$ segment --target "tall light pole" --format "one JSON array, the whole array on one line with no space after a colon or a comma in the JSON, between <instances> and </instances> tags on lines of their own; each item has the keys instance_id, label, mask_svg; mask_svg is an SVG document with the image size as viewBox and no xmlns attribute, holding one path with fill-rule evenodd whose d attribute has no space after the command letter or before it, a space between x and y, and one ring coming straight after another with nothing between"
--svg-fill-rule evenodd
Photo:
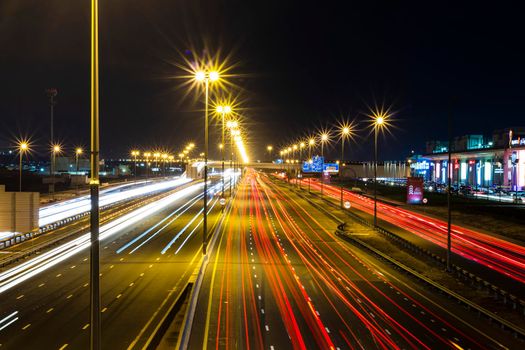
<instances>
[{"instance_id":1,"label":"tall light pole","mask_svg":"<svg viewBox=\"0 0 525 350\"><path fill-rule=\"evenodd\" d=\"M340 205L343 209L344 191L342 179L342 169L344 157L344 151L345 139L349 138L351 134L351 130L350 126L343 125L340 130L341 134L341 157L339 170L340 180Z\"/></svg>"},{"instance_id":2,"label":"tall light pole","mask_svg":"<svg viewBox=\"0 0 525 350\"><path fill-rule=\"evenodd\" d=\"M383 125L385 121L383 116L376 116L374 123L374 227L377 227L377 173L378 153L378 129Z\"/></svg>"},{"instance_id":3,"label":"tall light pole","mask_svg":"<svg viewBox=\"0 0 525 350\"><path fill-rule=\"evenodd\" d=\"M310 138L308 141L309 156L308 156L310 164L313 164L312 157L312 149L315 144L315 140L314 138ZM311 192L311 188L310 184L311 180L311 174L308 178L308 190L309 194Z\"/></svg>"},{"instance_id":4,"label":"tall light pole","mask_svg":"<svg viewBox=\"0 0 525 350\"><path fill-rule=\"evenodd\" d=\"M295 153L298 149L298 145L296 144L295 143L292 147L292 168L295 174L295 183L297 186L297 172L294 165L293 165L295 161Z\"/></svg>"},{"instance_id":5,"label":"tall light pole","mask_svg":"<svg viewBox=\"0 0 525 350\"><path fill-rule=\"evenodd\" d=\"M140 151L134 150L133 151L132 149L131 154L134 160L134 174L135 182L137 179L137 158L140 154Z\"/></svg>"},{"instance_id":6,"label":"tall light pole","mask_svg":"<svg viewBox=\"0 0 525 350\"><path fill-rule=\"evenodd\" d=\"M288 171L291 176L292 170L292 166L290 157L292 156L293 158L293 149L291 146L287 148L288 159L287 164L288 162ZM288 176L288 182L290 182L290 176Z\"/></svg>"},{"instance_id":7,"label":"tall light pole","mask_svg":"<svg viewBox=\"0 0 525 350\"><path fill-rule=\"evenodd\" d=\"M207 167L208 157L208 130L209 126L208 119L209 86L210 82L218 81L219 77L219 73L215 71L207 72L209 71L199 71L195 73L195 80L198 82L203 82L205 87L205 117L204 136L205 140L204 155L204 178L203 217L203 255L207 254L206 253L207 243L207 234L208 236L207 227L207 199L207 187L208 171Z\"/></svg>"},{"instance_id":8,"label":"tall light pole","mask_svg":"<svg viewBox=\"0 0 525 350\"><path fill-rule=\"evenodd\" d=\"M83 153L83 149L79 147L77 147L75 151L75 160L76 170L75 170L78 176L79 168L79 158L82 154Z\"/></svg>"},{"instance_id":9,"label":"tall light pole","mask_svg":"<svg viewBox=\"0 0 525 350\"><path fill-rule=\"evenodd\" d=\"M29 146L28 142L24 141L21 141L18 146L19 152L19 192L22 192L22 166L23 166L22 162L24 154L29 150Z\"/></svg>"},{"instance_id":10,"label":"tall light pole","mask_svg":"<svg viewBox=\"0 0 525 350\"><path fill-rule=\"evenodd\" d=\"M162 155L158 152L155 152L153 155L155 162L155 167L157 168L157 172L161 172L158 170L160 170L159 163L159 159L161 156ZM157 176L158 176L158 174L154 175Z\"/></svg>"},{"instance_id":11,"label":"tall light pole","mask_svg":"<svg viewBox=\"0 0 525 350\"><path fill-rule=\"evenodd\" d=\"M328 133L325 132L321 134L321 154L323 165L322 163L321 176L321 196L323 195L324 181L324 144L329 141L329 137Z\"/></svg>"},{"instance_id":12,"label":"tall light pole","mask_svg":"<svg viewBox=\"0 0 525 350\"><path fill-rule=\"evenodd\" d=\"M301 189L302 175L302 155L303 149L304 149L306 145L304 141L303 143L302 140L299 144L299 164L298 173L301 174L301 178L298 183L299 183L299 189Z\"/></svg>"},{"instance_id":13,"label":"tall light pole","mask_svg":"<svg viewBox=\"0 0 525 350\"><path fill-rule=\"evenodd\" d=\"M149 169L150 165L149 163L149 159L151 156L151 152L144 152L143 155L146 161L146 179L149 179Z\"/></svg>"},{"instance_id":14,"label":"tall light pole","mask_svg":"<svg viewBox=\"0 0 525 350\"><path fill-rule=\"evenodd\" d=\"M52 175L52 199L54 199L55 187L55 179L56 161L56 157L61 151L61 146L58 144L56 144L52 146L52 157L51 166L53 170Z\"/></svg>"},{"instance_id":15,"label":"tall light pole","mask_svg":"<svg viewBox=\"0 0 525 350\"><path fill-rule=\"evenodd\" d=\"M233 143L234 131L238 126L238 122L235 120L229 120L226 124L226 125L230 132L229 134L230 136L230 175L229 179L230 185L230 198L232 195L232 177L231 172L233 171L232 166L233 168Z\"/></svg>"},{"instance_id":16,"label":"tall light pole","mask_svg":"<svg viewBox=\"0 0 525 350\"><path fill-rule=\"evenodd\" d=\"M232 109L231 106L227 105L223 106L221 105L216 108L217 113L221 114L222 119L221 142L221 166L222 174L221 172L222 183L222 187L221 198L224 198L225 184L224 178L225 166L224 148L225 142L225 115L231 113Z\"/></svg>"},{"instance_id":17,"label":"tall light pole","mask_svg":"<svg viewBox=\"0 0 525 350\"><path fill-rule=\"evenodd\" d=\"M90 164L91 175L90 186L90 197L91 201L90 222L91 237L90 252L90 309L91 313L90 322L90 346L91 350L99 350L101 347L101 338L100 307L99 244L99 187L100 183L99 178L99 60L98 37L98 0L91 0L91 141Z\"/></svg>"},{"instance_id":18,"label":"tall light pole","mask_svg":"<svg viewBox=\"0 0 525 350\"><path fill-rule=\"evenodd\" d=\"M272 155L273 147L272 145L268 145L267 148L268 154L269 152L270 161L272 161Z\"/></svg>"},{"instance_id":19,"label":"tall light pole","mask_svg":"<svg viewBox=\"0 0 525 350\"><path fill-rule=\"evenodd\" d=\"M166 165L169 155L167 153L163 153L161 156L163 167L163 175L165 178L166 174Z\"/></svg>"}]
</instances>

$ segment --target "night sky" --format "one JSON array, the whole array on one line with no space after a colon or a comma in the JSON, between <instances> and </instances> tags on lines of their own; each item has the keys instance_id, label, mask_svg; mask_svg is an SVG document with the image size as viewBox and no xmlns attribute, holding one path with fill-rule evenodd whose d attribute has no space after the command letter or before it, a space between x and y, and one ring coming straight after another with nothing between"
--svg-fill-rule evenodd
<instances>
[{"instance_id":1,"label":"night sky","mask_svg":"<svg viewBox=\"0 0 525 350\"><path fill-rule=\"evenodd\" d=\"M381 142L380 159L402 159L413 149L423 152L425 139L446 139L446 117L452 112L455 134L488 133L497 128L525 125L523 114L525 62L524 33L521 10L499 1L485 7L479 3L372 1L227 1L165 0L100 0L101 80L101 152L103 157L124 155L133 147L167 146L177 152L190 140L202 143L203 105L181 87L181 70L174 63L184 63L181 54L187 50L217 52L230 56L240 77L232 78L243 101L243 112L249 131L249 150L253 160L263 156L267 144L279 145L345 117L363 121L369 104L392 105L397 114L394 123L397 127ZM89 145L89 0L1 0L0 8L0 147L7 147L18 135L29 135L40 148L37 153L44 154L49 128L46 88L55 86L59 91L55 127L57 136L66 146ZM347 152L355 159L371 159L373 152L365 130Z\"/></svg>"}]
</instances>

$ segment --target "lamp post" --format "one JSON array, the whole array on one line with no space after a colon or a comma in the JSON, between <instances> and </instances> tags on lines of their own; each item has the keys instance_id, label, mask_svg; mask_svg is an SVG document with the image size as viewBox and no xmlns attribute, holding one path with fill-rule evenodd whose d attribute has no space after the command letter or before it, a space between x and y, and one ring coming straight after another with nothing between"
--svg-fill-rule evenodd
<instances>
[{"instance_id":1,"label":"lamp post","mask_svg":"<svg viewBox=\"0 0 525 350\"><path fill-rule=\"evenodd\" d=\"M297 174L296 167L293 165L295 160L295 153L298 149L298 145L296 144L295 143L292 147L292 168L295 174L295 183L297 186Z\"/></svg>"},{"instance_id":2,"label":"lamp post","mask_svg":"<svg viewBox=\"0 0 525 350\"><path fill-rule=\"evenodd\" d=\"M230 187L230 198L232 195L232 177L231 172L233 171L232 166L233 168L233 143L234 131L238 126L238 122L235 120L229 120L226 125L230 132L230 175L229 179Z\"/></svg>"},{"instance_id":3,"label":"lamp post","mask_svg":"<svg viewBox=\"0 0 525 350\"><path fill-rule=\"evenodd\" d=\"M343 209L344 191L342 179L342 170L344 155L344 149L345 139L347 139L351 134L351 128L348 126L343 126L340 131L341 131L341 157L339 171L340 179L340 205Z\"/></svg>"},{"instance_id":4,"label":"lamp post","mask_svg":"<svg viewBox=\"0 0 525 350\"><path fill-rule=\"evenodd\" d=\"M75 172L78 177L79 169L79 158L82 154L83 153L83 149L79 147L78 146L75 150ZM79 185L77 181L76 188L76 192L78 196L79 193Z\"/></svg>"},{"instance_id":5,"label":"lamp post","mask_svg":"<svg viewBox=\"0 0 525 350\"><path fill-rule=\"evenodd\" d=\"M28 142L24 141L21 141L18 146L19 150L19 192L22 192L22 162L24 154L29 150L29 146Z\"/></svg>"},{"instance_id":6,"label":"lamp post","mask_svg":"<svg viewBox=\"0 0 525 350\"><path fill-rule=\"evenodd\" d=\"M79 158L82 154L83 153L83 149L79 147L75 149L75 160L76 168L75 172L77 173L78 176L79 168Z\"/></svg>"},{"instance_id":7,"label":"lamp post","mask_svg":"<svg viewBox=\"0 0 525 350\"><path fill-rule=\"evenodd\" d=\"M273 147L272 145L268 145L267 148L268 154L269 152L270 161L272 161L272 155Z\"/></svg>"},{"instance_id":8,"label":"lamp post","mask_svg":"<svg viewBox=\"0 0 525 350\"><path fill-rule=\"evenodd\" d=\"M310 164L313 164L312 157L312 148L315 144L315 140L314 138L310 138L308 142L309 156L308 156ZM311 188L310 184L311 180L311 174L308 178L308 190L309 194L311 192Z\"/></svg>"},{"instance_id":9,"label":"lamp post","mask_svg":"<svg viewBox=\"0 0 525 350\"><path fill-rule=\"evenodd\" d=\"M287 148L288 160L287 159L288 167L288 172L291 176L292 170L291 160L290 157L293 156L293 149L291 146ZM290 181L290 176L287 176L288 180L289 183Z\"/></svg>"},{"instance_id":10,"label":"lamp post","mask_svg":"<svg viewBox=\"0 0 525 350\"><path fill-rule=\"evenodd\" d=\"M149 179L149 169L150 165L149 163L149 159L151 155L151 153L149 152L144 152L143 156L144 156L146 163L146 179Z\"/></svg>"},{"instance_id":11,"label":"lamp post","mask_svg":"<svg viewBox=\"0 0 525 350\"><path fill-rule=\"evenodd\" d=\"M166 165L168 158L168 154L166 153L164 153L161 155L163 167L163 175L165 178L166 174Z\"/></svg>"},{"instance_id":12,"label":"lamp post","mask_svg":"<svg viewBox=\"0 0 525 350\"><path fill-rule=\"evenodd\" d=\"M140 154L140 152L135 150L131 151L131 153L134 159L134 172L135 182L137 179L137 158Z\"/></svg>"},{"instance_id":13,"label":"lamp post","mask_svg":"<svg viewBox=\"0 0 525 350\"><path fill-rule=\"evenodd\" d=\"M98 40L98 0L91 0L91 143L90 166L91 170L90 191L91 208L90 217L91 244L90 247L90 309L91 313L90 322L90 344L91 350L99 350L101 347L100 326L100 318L99 251L99 63Z\"/></svg>"},{"instance_id":14,"label":"lamp post","mask_svg":"<svg viewBox=\"0 0 525 350\"><path fill-rule=\"evenodd\" d=\"M376 116L374 123L374 227L377 227L377 172L378 152L378 129L383 126L385 121L383 116Z\"/></svg>"},{"instance_id":15,"label":"lamp post","mask_svg":"<svg viewBox=\"0 0 525 350\"><path fill-rule=\"evenodd\" d=\"M207 245L207 211L208 207L207 198L207 187L208 171L207 167L208 155L208 130L209 126L208 119L208 110L209 90L209 86L210 82L216 82L219 78L219 73L215 71L207 72L209 71L197 71L195 74L195 80L198 82L203 82L205 89L205 117L204 136L205 140L204 151L204 178L203 217L203 248L202 252L205 256Z\"/></svg>"},{"instance_id":16,"label":"lamp post","mask_svg":"<svg viewBox=\"0 0 525 350\"><path fill-rule=\"evenodd\" d=\"M301 174L301 178L298 183L299 183L299 189L301 189L302 177L302 152L306 145L305 142L300 142L299 145L299 163L298 173Z\"/></svg>"},{"instance_id":17,"label":"lamp post","mask_svg":"<svg viewBox=\"0 0 525 350\"><path fill-rule=\"evenodd\" d=\"M328 133L325 132L321 134L321 154L322 160L321 179L321 196L323 195L324 181L324 144L328 141L329 137Z\"/></svg>"},{"instance_id":18,"label":"lamp post","mask_svg":"<svg viewBox=\"0 0 525 350\"><path fill-rule=\"evenodd\" d=\"M159 172L160 167L159 166L159 159L161 156L161 154L159 152L155 152L153 155L155 162L155 167L157 168L157 172ZM158 174L154 175L157 176L158 176Z\"/></svg>"},{"instance_id":19,"label":"lamp post","mask_svg":"<svg viewBox=\"0 0 525 350\"><path fill-rule=\"evenodd\" d=\"M221 105L216 108L217 113L221 114L222 119L221 142L221 168L222 172L221 175L222 183L222 187L221 198L224 198L225 184L224 178L225 164L224 150L225 138L225 115L231 113L232 109L231 106L227 105L223 106ZM224 207L221 208L224 209Z\"/></svg>"},{"instance_id":20,"label":"lamp post","mask_svg":"<svg viewBox=\"0 0 525 350\"><path fill-rule=\"evenodd\" d=\"M52 146L52 159L51 166L53 170L52 175L52 187L51 185L52 193L52 199L54 199L55 185L55 180L56 160L56 156L61 152L61 148L60 145L56 144Z\"/></svg>"},{"instance_id":21,"label":"lamp post","mask_svg":"<svg viewBox=\"0 0 525 350\"><path fill-rule=\"evenodd\" d=\"M173 170L174 161L175 157L174 155L169 155L169 167L168 167L172 174L173 174L174 171Z\"/></svg>"}]
</instances>

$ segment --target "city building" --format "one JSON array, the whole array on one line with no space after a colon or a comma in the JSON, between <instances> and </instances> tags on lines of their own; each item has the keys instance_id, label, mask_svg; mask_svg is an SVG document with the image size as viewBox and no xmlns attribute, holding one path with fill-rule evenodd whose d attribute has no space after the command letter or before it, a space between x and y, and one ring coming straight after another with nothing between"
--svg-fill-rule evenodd
<instances>
[{"instance_id":1,"label":"city building","mask_svg":"<svg viewBox=\"0 0 525 350\"><path fill-rule=\"evenodd\" d=\"M466 135L452 139L451 160L452 165L451 172L453 185L460 186L468 186L479 188L503 187L510 190L521 191L525 189L525 127L495 130L489 138L482 135ZM428 181L444 184L448 181L446 172L448 160L448 141L429 141L426 145L426 154L411 156L409 160L412 176L419 176Z\"/></svg>"}]
</instances>

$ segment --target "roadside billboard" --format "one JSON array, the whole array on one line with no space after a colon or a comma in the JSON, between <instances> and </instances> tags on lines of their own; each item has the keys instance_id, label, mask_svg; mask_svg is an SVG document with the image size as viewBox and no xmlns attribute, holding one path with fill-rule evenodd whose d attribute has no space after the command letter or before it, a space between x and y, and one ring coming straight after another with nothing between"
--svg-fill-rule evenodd
<instances>
[{"instance_id":1,"label":"roadside billboard","mask_svg":"<svg viewBox=\"0 0 525 350\"><path fill-rule=\"evenodd\" d=\"M407 180L407 203L410 204L421 204L421 203L423 199L423 178L421 177L408 177Z\"/></svg>"},{"instance_id":2,"label":"roadside billboard","mask_svg":"<svg viewBox=\"0 0 525 350\"><path fill-rule=\"evenodd\" d=\"M307 161L303 162L302 168L302 172L308 173L309 172L315 172L319 173L322 172L324 163L324 158L319 156L315 156L312 158L312 162Z\"/></svg>"},{"instance_id":3,"label":"roadside billboard","mask_svg":"<svg viewBox=\"0 0 525 350\"><path fill-rule=\"evenodd\" d=\"M325 163L324 166L324 172L333 173L338 173L339 171L339 164L335 163Z\"/></svg>"}]
</instances>

